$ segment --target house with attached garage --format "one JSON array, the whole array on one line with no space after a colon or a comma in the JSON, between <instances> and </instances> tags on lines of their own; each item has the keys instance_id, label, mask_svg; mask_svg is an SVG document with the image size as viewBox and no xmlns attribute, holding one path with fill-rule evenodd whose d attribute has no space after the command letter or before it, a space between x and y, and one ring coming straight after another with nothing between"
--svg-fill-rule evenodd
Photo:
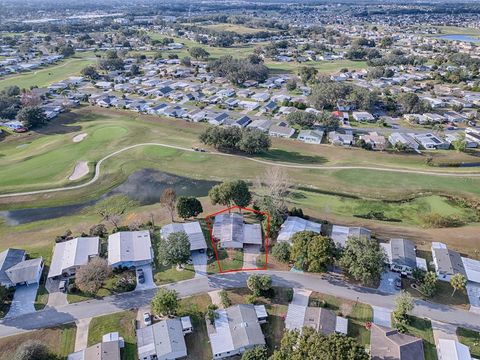
<instances>
[{"instance_id":1,"label":"house with attached garage","mask_svg":"<svg viewBox=\"0 0 480 360\"><path fill-rule=\"evenodd\" d=\"M263 132L268 132L269 128L272 126L273 122L272 120L266 119L259 119L252 121L248 126L247 124L247 128L254 128L259 130Z\"/></svg>"},{"instance_id":2,"label":"house with attached garage","mask_svg":"<svg viewBox=\"0 0 480 360\"><path fill-rule=\"evenodd\" d=\"M44 264L42 258L31 259L27 260L25 250L10 248L0 253L0 285L8 288L20 285L29 285L39 283L43 269Z\"/></svg>"},{"instance_id":3,"label":"house with attached garage","mask_svg":"<svg viewBox=\"0 0 480 360\"><path fill-rule=\"evenodd\" d=\"M241 354L247 350L256 346L266 346L265 338L261 328L261 323L266 322L266 310L264 305L258 305L243 304L230 307L226 309L220 309L215 311L216 314L213 326L207 319L207 330L213 355L213 359L222 359Z\"/></svg>"},{"instance_id":4,"label":"house with attached garage","mask_svg":"<svg viewBox=\"0 0 480 360\"><path fill-rule=\"evenodd\" d=\"M446 244L439 242L432 242L431 248L434 266L435 266L435 271L437 275L439 280L449 281L454 274L459 273L463 275L467 278L467 274L460 253L453 250L447 248Z\"/></svg>"},{"instance_id":5,"label":"house with attached garage","mask_svg":"<svg viewBox=\"0 0 480 360\"><path fill-rule=\"evenodd\" d=\"M397 238L399 239L392 239L387 243L382 243L381 245L384 249L387 256L389 266L391 270L403 273L410 275L414 269L418 267L426 270L426 261L421 258L417 258L416 253L416 247L412 241L405 239Z\"/></svg>"},{"instance_id":6,"label":"house with attached garage","mask_svg":"<svg viewBox=\"0 0 480 360\"><path fill-rule=\"evenodd\" d=\"M207 246L205 238L199 222L179 223L173 223L163 226L160 231L161 237L166 240L170 234L178 232L184 232L187 234L190 244L190 251L203 251L207 249Z\"/></svg>"},{"instance_id":7,"label":"house with attached garage","mask_svg":"<svg viewBox=\"0 0 480 360\"><path fill-rule=\"evenodd\" d=\"M270 136L277 137L289 138L293 136L296 130L287 126L273 125L271 125L268 131Z\"/></svg>"},{"instance_id":8,"label":"house with attached garage","mask_svg":"<svg viewBox=\"0 0 480 360\"><path fill-rule=\"evenodd\" d=\"M237 213L223 213L215 216L212 235L221 248L229 248L242 249L246 245L254 245L261 246L263 242L261 225L260 223L250 224L245 224L243 214Z\"/></svg>"},{"instance_id":9,"label":"house with attached garage","mask_svg":"<svg viewBox=\"0 0 480 360\"><path fill-rule=\"evenodd\" d=\"M187 348L185 340L185 335L192 332L191 319L187 316L182 318L166 319L156 323L136 330L138 357L141 360L171 360L182 359L187 356Z\"/></svg>"},{"instance_id":10,"label":"house with attached garage","mask_svg":"<svg viewBox=\"0 0 480 360\"><path fill-rule=\"evenodd\" d=\"M244 128L248 126L252 121L253 120L249 117L247 116L243 116L238 119L229 119L225 125L231 126L235 126L240 128Z\"/></svg>"},{"instance_id":11,"label":"house with attached garage","mask_svg":"<svg viewBox=\"0 0 480 360\"><path fill-rule=\"evenodd\" d=\"M371 114L367 112L353 112L352 115L352 117L355 121L360 122L374 122L375 120L374 116Z\"/></svg>"},{"instance_id":12,"label":"house with attached garage","mask_svg":"<svg viewBox=\"0 0 480 360\"><path fill-rule=\"evenodd\" d=\"M285 320L285 328L289 330L296 330L302 332L305 327L313 328L316 331L325 336L336 333L347 335L348 327L348 319L343 317L337 316L335 312L331 310L319 307L310 307L291 303L288 307L287 314Z\"/></svg>"},{"instance_id":13,"label":"house with attached garage","mask_svg":"<svg viewBox=\"0 0 480 360\"><path fill-rule=\"evenodd\" d=\"M349 238L356 237L364 237L370 239L372 234L370 230L362 227L349 227L336 225L332 225L331 238L338 247L345 247L346 243Z\"/></svg>"},{"instance_id":14,"label":"house with attached garage","mask_svg":"<svg viewBox=\"0 0 480 360\"><path fill-rule=\"evenodd\" d=\"M470 147L476 147L480 146L480 128L476 127L467 127L465 130L465 139L467 142L467 146Z\"/></svg>"},{"instance_id":15,"label":"house with attached garage","mask_svg":"<svg viewBox=\"0 0 480 360\"><path fill-rule=\"evenodd\" d=\"M80 237L55 244L54 250L50 267L49 269L48 278L57 279L63 277L67 277L75 275L76 271L80 267L87 264L93 257L99 256L99 237Z\"/></svg>"},{"instance_id":16,"label":"house with attached garage","mask_svg":"<svg viewBox=\"0 0 480 360\"><path fill-rule=\"evenodd\" d=\"M311 231L320 234L321 230L321 224L298 217L294 216L288 216L287 218L281 226L280 231L277 237L277 242L290 242L292 237L298 232L307 231Z\"/></svg>"},{"instance_id":17,"label":"house with attached garage","mask_svg":"<svg viewBox=\"0 0 480 360\"><path fill-rule=\"evenodd\" d=\"M313 144L320 144L323 138L324 132L320 130L301 130L297 138L297 139L306 143Z\"/></svg>"},{"instance_id":18,"label":"house with attached garage","mask_svg":"<svg viewBox=\"0 0 480 360\"><path fill-rule=\"evenodd\" d=\"M121 360L121 348L125 347L124 340L118 336L118 333L111 333L103 336L102 342L90 346L85 349L72 353L68 355L67 360Z\"/></svg>"},{"instance_id":19,"label":"house with attached garage","mask_svg":"<svg viewBox=\"0 0 480 360\"><path fill-rule=\"evenodd\" d=\"M416 142L414 138L409 134L395 132L390 135L388 139L390 143L393 146L400 144L411 150L418 150L419 146L418 142Z\"/></svg>"},{"instance_id":20,"label":"house with attached garage","mask_svg":"<svg viewBox=\"0 0 480 360\"><path fill-rule=\"evenodd\" d=\"M370 348L371 360L424 360L423 339L409 335L400 333L395 329L390 328L372 323L371 325Z\"/></svg>"},{"instance_id":21,"label":"house with attached garage","mask_svg":"<svg viewBox=\"0 0 480 360\"><path fill-rule=\"evenodd\" d=\"M438 137L431 133L422 134L424 133L421 134L413 134L413 137L423 148L428 149L448 149L451 145L447 142L442 140Z\"/></svg>"},{"instance_id":22,"label":"house with attached garage","mask_svg":"<svg viewBox=\"0 0 480 360\"><path fill-rule=\"evenodd\" d=\"M359 138L364 141L367 146L372 150L381 151L385 150L387 142L384 136L379 134L376 132L369 132L371 133L365 135L361 135Z\"/></svg>"},{"instance_id":23,"label":"house with attached garage","mask_svg":"<svg viewBox=\"0 0 480 360\"><path fill-rule=\"evenodd\" d=\"M334 145L339 146L352 146L354 141L354 137L352 133L353 132L348 130L343 133L338 132L336 131L332 131L328 133L328 138L330 142Z\"/></svg>"},{"instance_id":24,"label":"house with attached garage","mask_svg":"<svg viewBox=\"0 0 480 360\"><path fill-rule=\"evenodd\" d=\"M108 263L113 267L124 267L128 268L137 267L150 264L153 260L153 251L151 243L150 234L149 230L143 230L141 231L123 231L112 234L108 238Z\"/></svg>"}]
</instances>

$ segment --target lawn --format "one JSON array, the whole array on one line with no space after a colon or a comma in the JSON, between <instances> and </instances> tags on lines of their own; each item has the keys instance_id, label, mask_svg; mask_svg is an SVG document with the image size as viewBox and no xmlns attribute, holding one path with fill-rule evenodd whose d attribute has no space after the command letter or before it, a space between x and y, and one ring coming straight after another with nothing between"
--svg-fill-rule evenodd
<instances>
[{"instance_id":1,"label":"lawn","mask_svg":"<svg viewBox=\"0 0 480 360\"><path fill-rule=\"evenodd\" d=\"M205 315L208 307L211 303L210 295L206 294L202 294L182 299L180 302L180 306L178 312L180 316L190 315L194 329L193 333L185 335L185 339L188 353L187 359L192 360L208 360L212 358L211 348L209 342L205 319Z\"/></svg>"},{"instance_id":2,"label":"lawn","mask_svg":"<svg viewBox=\"0 0 480 360\"><path fill-rule=\"evenodd\" d=\"M29 88L32 86L45 87L53 83L64 80L69 77L79 75L81 70L88 65L94 64L96 60L92 53L82 53L76 55L73 57L60 62L57 64L37 70L16 75L13 75L0 79L0 90L12 85L16 85L22 88Z\"/></svg>"},{"instance_id":3,"label":"lawn","mask_svg":"<svg viewBox=\"0 0 480 360\"><path fill-rule=\"evenodd\" d=\"M408 335L409 334L423 339L424 350L425 360L437 360L437 352L434 339L433 334L432 328L430 320L418 318L419 317L409 316L410 322L406 327Z\"/></svg>"},{"instance_id":4,"label":"lawn","mask_svg":"<svg viewBox=\"0 0 480 360\"><path fill-rule=\"evenodd\" d=\"M0 360L11 360L17 348L24 342L28 340L38 340L46 344L50 349L53 352L62 358L66 358L68 354L72 353L74 349L76 330L75 324L68 324L62 326L33 331L9 337L0 338Z\"/></svg>"},{"instance_id":5,"label":"lawn","mask_svg":"<svg viewBox=\"0 0 480 360\"><path fill-rule=\"evenodd\" d=\"M472 357L476 358L480 358L480 333L476 331L468 329L461 327L457 328L457 335L460 342L461 343L469 347Z\"/></svg>"},{"instance_id":6,"label":"lawn","mask_svg":"<svg viewBox=\"0 0 480 360\"><path fill-rule=\"evenodd\" d=\"M157 267L154 272L154 276L155 284L159 285L191 279L195 276L195 272L193 266L194 265L186 265L182 271L178 271L175 266L169 267Z\"/></svg>"},{"instance_id":7,"label":"lawn","mask_svg":"<svg viewBox=\"0 0 480 360\"><path fill-rule=\"evenodd\" d=\"M216 260L211 262L210 263L207 268L208 271L213 273L222 271L235 270L240 270L243 266L243 251L239 250L225 249L217 249L217 253L220 260L220 270L218 267L218 263Z\"/></svg>"},{"instance_id":8,"label":"lawn","mask_svg":"<svg viewBox=\"0 0 480 360\"><path fill-rule=\"evenodd\" d=\"M441 34L450 35L465 35L480 36L480 30L473 28L464 27L452 26L436 26L437 29L440 30Z\"/></svg>"},{"instance_id":9,"label":"lawn","mask_svg":"<svg viewBox=\"0 0 480 360\"><path fill-rule=\"evenodd\" d=\"M241 35L244 34L253 34L264 31L268 31L268 29L262 28L251 28L243 25L226 23L218 23L220 24L202 25L200 26L202 27L213 30L220 31L227 31L234 32Z\"/></svg>"},{"instance_id":10,"label":"lawn","mask_svg":"<svg viewBox=\"0 0 480 360\"><path fill-rule=\"evenodd\" d=\"M133 310L93 318L89 325L88 342L88 346L91 346L102 341L102 336L111 332L117 332L125 339L125 347L122 351L122 360L132 360L137 359L136 339L135 324L137 311Z\"/></svg>"},{"instance_id":11,"label":"lawn","mask_svg":"<svg viewBox=\"0 0 480 360\"><path fill-rule=\"evenodd\" d=\"M347 69L351 71L355 70L359 70L367 68L366 62L362 61L341 60L329 61L314 61L302 63L292 62L278 62L270 60L266 62L267 67L272 71L276 73L293 73L297 71L299 67L306 66L314 67L321 73L334 73L338 72L343 69Z\"/></svg>"},{"instance_id":12,"label":"lawn","mask_svg":"<svg viewBox=\"0 0 480 360\"><path fill-rule=\"evenodd\" d=\"M434 295L431 299L425 299L432 301L436 303L457 307L461 309L468 310L470 306L469 300L466 291L456 291L452 297L453 289L449 282L443 281L437 281L437 290ZM405 290L412 294L412 296L419 298L425 298L422 294L414 289L409 285L410 281L403 280Z\"/></svg>"}]
</instances>

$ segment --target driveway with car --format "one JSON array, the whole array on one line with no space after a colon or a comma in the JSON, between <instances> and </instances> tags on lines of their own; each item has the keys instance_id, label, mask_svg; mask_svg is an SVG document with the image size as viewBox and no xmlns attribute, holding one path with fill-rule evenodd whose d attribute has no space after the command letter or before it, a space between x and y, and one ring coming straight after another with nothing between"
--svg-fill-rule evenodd
<instances>
[{"instance_id":1,"label":"driveway with car","mask_svg":"<svg viewBox=\"0 0 480 360\"><path fill-rule=\"evenodd\" d=\"M135 289L136 290L143 290L155 288L156 286L154 282L152 266L153 265L150 264L146 265L140 266L136 268L137 285ZM140 275L143 271L143 276L144 280L143 283L139 280Z\"/></svg>"},{"instance_id":2,"label":"driveway with car","mask_svg":"<svg viewBox=\"0 0 480 360\"><path fill-rule=\"evenodd\" d=\"M195 277L199 277L206 276L207 274L207 256L206 252L201 253L198 251L192 251L191 254L192 262L194 267L195 273Z\"/></svg>"},{"instance_id":3,"label":"driveway with car","mask_svg":"<svg viewBox=\"0 0 480 360\"><path fill-rule=\"evenodd\" d=\"M392 271L387 271L382 274L380 284L378 288L378 290L387 294L394 294L398 293L401 289L396 287L396 282L400 280L400 274L397 273Z\"/></svg>"},{"instance_id":4,"label":"driveway with car","mask_svg":"<svg viewBox=\"0 0 480 360\"><path fill-rule=\"evenodd\" d=\"M6 316L7 318L14 317L26 314L36 312L34 305L39 285L37 284L32 284L30 285L21 285L17 286L15 291L13 300L11 305L9 311Z\"/></svg>"}]
</instances>

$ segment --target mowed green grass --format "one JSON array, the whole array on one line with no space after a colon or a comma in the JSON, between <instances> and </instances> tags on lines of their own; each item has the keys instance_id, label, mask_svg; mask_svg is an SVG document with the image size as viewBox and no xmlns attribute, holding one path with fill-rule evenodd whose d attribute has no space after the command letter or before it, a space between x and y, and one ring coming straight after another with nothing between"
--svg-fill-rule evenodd
<instances>
[{"instance_id":1,"label":"mowed green grass","mask_svg":"<svg viewBox=\"0 0 480 360\"><path fill-rule=\"evenodd\" d=\"M365 61L338 60L332 61L312 61L303 63L291 62L279 62L267 60L266 64L268 68L277 73L292 73L297 71L299 67L305 66L309 66L314 67L321 73L334 73L338 72L343 69L354 70L358 70L367 68L367 65Z\"/></svg>"},{"instance_id":2,"label":"mowed green grass","mask_svg":"<svg viewBox=\"0 0 480 360\"><path fill-rule=\"evenodd\" d=\"M220 23L219 24L203 25L201 25L202 27L213 30L222 31L227 31L234 32L238 34L254 34L263 31L269 31L268 29L262 28L252 28L242 25L238 24Z\"/></svg>"},{"instance_id":3,"label":"mowed green grass","mask_svg":"<svg viewBox=\"0 0 480 360\"><path fill-rule=\"evenodd\" d=\"M65 60L57 64L29 72L16 75L13 75L0 79L0 90L10 86L16 85L22 88L29 88L32 86L44 87L56 82L64 80L71 76L79 75L81 70L88 65L94 64L96 60L91 58L91 53L85 53Z\"/></svg>"}]
</instances>

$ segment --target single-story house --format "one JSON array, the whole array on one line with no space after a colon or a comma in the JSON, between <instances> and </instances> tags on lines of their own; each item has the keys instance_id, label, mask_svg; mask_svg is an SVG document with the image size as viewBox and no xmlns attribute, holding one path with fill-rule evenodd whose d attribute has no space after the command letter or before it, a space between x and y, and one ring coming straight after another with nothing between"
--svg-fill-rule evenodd
<instances>
[{"instance_id":1,"label":"single-story house","mask_svg":"<svg viewBox=\"0 0 480 360\"><path fill-rule=\"evenodd\" d=\"M199 222L179 223L173 223L166 225L162 227L160 232L163 239L167 239L170 234L176 232L184 232L187 234L190 244L190 250L192 251L203 250L207 249L207 246L205 238Z\"/></svg>"},{"instance_id":2,"label":"single-story house","mask_svg":"<svg viewBox=\"0 0 480 360\"><path fill-rule=\"evenodd\" d=\"M374 122L375 120L374 116L371 114L367 112L353 112L352 115L353 119L358 122L366 122L364 121L370 122Z\"/></svg>"},{"instance_id":3,"label":"single-story house","mask_svg":"<svg viewBox=\"0 0 480 360\"><path fill-rule=\"evenodd\" d=\"M137 338L138 356L139 360L173 360L183 358L187 356L187 350L184 335L192 331L190 318L185 316L185 320L177 318L173 319L166 319L146 327L137 329L136 334ZM185 324L190 324L190 328L184 328Z\"/></svg>"},{"instance_id":4,"label":"single-story house","mask_svg":"<svg viewBox=\"0 0 480 360\"><path fill-rule=\"evenodd\" d=\"M414 134L413 137L423 148L428 149L448 149L451 145L447 142L442 140L438 137L431 133L422 134L424 133L421 134Z\"/></svg>"},{"instance_id":5,"label":"single-story house","mask_svg":"<svg viewBox=\"0 0 480 360\"><path fill-rule=\"evenodd\" d=\"M57 278L63 276L72 276L80 266L86 265L90 259L99 255L99 237L81 237L55 244L53 255L48 275L48 278Z\"/></svg>"},{"instance_id":6,"label":"single-story house","mask_svg":"<svg viewBox=\"0 0 480 360\"><path fill-rule=\"evenodd\" d=\"M394 146L397 144L401 144L410 149L414 150L418 150L419 146L419 145L414 139L411 135L403 133L402 133L395 132L390 135L388 139L390 143Z\"/></svg>"},{"instance_id":7,"label":"single-story house","mask_svg":"<svg viewBox=\"0 0 480 360\"><path fill-rule=\"evenodd\" d=\"M297 138L297 139L302 141L306 143L315 144L320 144L323 138L324 134L324 132L320 130L301 130Z\"/></svg>"},{"instance_id":8,"label":"single-story house","mask_svg":"<svg viewBox=\"0 0 480 360\"><path fill-rule=\"evenodd\" d=\"M468 127L465 130L465 139L468 143L470 146L468 147L478 147L480 144L480 128Z\"/></svg>"},{"instance_id":9,"label":"single-story house","mask_svg":"<svg viewBox=\"0 0 480 360\"><path fill-rule=\"evenodd\" d=\"M352 237L362 237L371 238L371 231L365 228L361 227L350 227L335 225L333 225L330 238L331 237L332 239L338 247L345 247L347 240Z\"/></svg>"},{"instance_id":10,"label":"single-story house","mask_svg":"<svg viewBox=\"0 0 480 360\"><path fill-rule=\"evenodd\" d=\"M101 342L86 348L86 349L75 352L68 355L67 360L121 360L121 354L120 349L123 341L117 340L112 341L103 341Z\"/></svg>"},{"instance_id":11,"label":"single-story house","mask_svg":"<svg viewBox=\"0 0 480 360\"><path fill-rule=\"evenodd\" d=\"M329 142L330 141L333 145L342 146L352 146L354 141L354 137L351 131L345 131L345 133L341 133L336 131L332 131L328 133Z\"/></svg>"},{"instance_id":12,"label":"single-story house","mask_svg":"<svg viewBox=\"0 0 480 360\"><path fill-rule=\"evenodd\" d=\"M321 230L321 224L316 223L299 217L293 216L289 216L281 226L280 231L277 238L277 242L287 241L290 242L293 235L299 232L304 231L311 231L320 234Z\"/></svg>"},{"instance_id":13,"label":"single-story house","mask_svg":"<svg viewBox=\"0 0 480 360\"><path fill-rule=\"evenodd\" d=\"M292 128L286 126L272 125L271 125L268 131L270 136L288 138L292 137L295 132L296 131Z\"/></svg>"},{"instance_id":14,"label":"single-story house","mask_svg":"<svg viewBox=\"0 0 480 360\"><path fill-rule=\"evenodd\" d=\"M372 360L424 360L423 339L409 335L400 333L396 330L372 323L371 328L371 337L370 351Z\"/></svg>"},{"instance_id":15,"label":"single-story house","mask_svg":"<svg viewBox=\"0 0 480 360\"><path fill-rule=\"evenodd\" d=\"M213 228L213 237L219 242L219 246L223 248L243 248L244 244L255 245L262 245L262 231L260 223L250 224L245 224L244 222L243 215L238 213L223 213L215 216Z\"/></svg>"},{"instance_id":16,"label":"single-story house","mask_svg":"<svg viewBox=\"0 0 480 360\"><path fill-rule=\"evenodd\" d=\"M235 126L240 128L244 128L249 124L253 121L252 120L250 117L246 116L243 116L238 119L231 119L227 122L228 126Z\"/></svg>"},{"instance_id":17,"label":"single-story house","mask_svg":"<svg viewBox=\"0 0 480 360\"><path fill-rule=\"evenodd\" d=\"M273 122L271 120L267 119L258 119L260 120L256 120L252 121L248 126L247 124L247 128L255 128L260 130L264 132L267 132L272 125Z\"/></svg>"},{"instance_id":18,"label":"single-story house","mask_svg":"<svg viewBox=\"0 0 480 360\"><path fill-rule=\"evenodd\" d=\"M411 240L401 239L391 239L389 243L380 244L384 247L389 263L390 267L403 271L410 272L417 267L417 261L415 245Z\"/></svg>"},{"instance_id":19,"label":"single-story house","mask_svg":"<svg viewBox=\"0 0 480 360\"><path fill-rule=\"evenodd\" d=\"M369 145L371 150L376 150L381 151L385 150L386 146L386 140L384 136L379 134L376 132L370 132L369 134L363 135L360 136L360 139L365 141L366 144Z\"/></svg>"},{"instance_id":20,"label":"single-story house","mask_svg":"<svg viewBox=\"0 0 480 360\"><path fill-rule=\"evenodd\" d=\"M126 267L130 268L150 264L153 260L153 251L151 243L150 233L147 229L142 231L125 231L114 233L108 237L108 263L114 267Z\"/></svg>"},{"instance_id":21,"label":"single-story house","mask_svg":"<svg viewBox=\"0 0 480 360\"><path fill-rule=\"evenodd\" d=\"M266 310L263 305L257 306L246 304L241 304L224 309L216 310L216 317L212 326L207 319L207 330L214 359L221 359L241 354L247 350L256 346L265 346L266 342L260 324L265 321Z\"/></svg>"},{"instance_id":22,"label":"single-story house","mask_svg":"<svg viewBox=\"0 0 480 360\"><path fill-rule=\"evenodd\" d=\"M471 360L473 359L471 355L469 347L463 344L458 341L451 339L439 339L438 341L437 350L438 360Z\"/></svg>"},{"instance_id":23,"label":"single-story house","mask_svg":"<svg viewBox=\"0 0 480 360\"><path fill-rule=\"evenodd\" d=\"M0 253L0 285L7 287L7 288L19 285L39 283L44 265L43 258L39 258L26 260L26 254L25 250L10 248Z\"/></svg>"},{"instance_id":24,"label":"single-story house","mask_svg":"<svg viewBox=\"0 0 480 360\"><path fill-rule=\"evenodd\" d=\"M6 271L10 268L25 260L26 253L25 250L10 248L0 253L0 285L7 287L14 286L7 274Z\"/></svg>"},{"instance_id":25,"label":"single-story house","mask_svg":"<svg viewBox=\"0 0 480 360\"><path fill-rule=\"evenodd\" d=\"M305 327L311 327L323 335L329 335L334 333L347 334L348 324L348 319L338 316L331 310L318 307L309 307L296 304L289 304L287 314L285 320L285 327L289 330L297 330L301 331Z\"/></svg>"},{"instance_id":26,"label":"single-story house","mask_svg":"<svg viewBox=\"0 0 480 360\"><path fill-rule=\"evenodd\" d=\"M432 242L431 248L435 270L439 280L450 281L451 276L457 273L464 275L467 279L467 276L461 255L457 252L448 248L444 243L436 242Z\"/></svg>"}]
</instances>

